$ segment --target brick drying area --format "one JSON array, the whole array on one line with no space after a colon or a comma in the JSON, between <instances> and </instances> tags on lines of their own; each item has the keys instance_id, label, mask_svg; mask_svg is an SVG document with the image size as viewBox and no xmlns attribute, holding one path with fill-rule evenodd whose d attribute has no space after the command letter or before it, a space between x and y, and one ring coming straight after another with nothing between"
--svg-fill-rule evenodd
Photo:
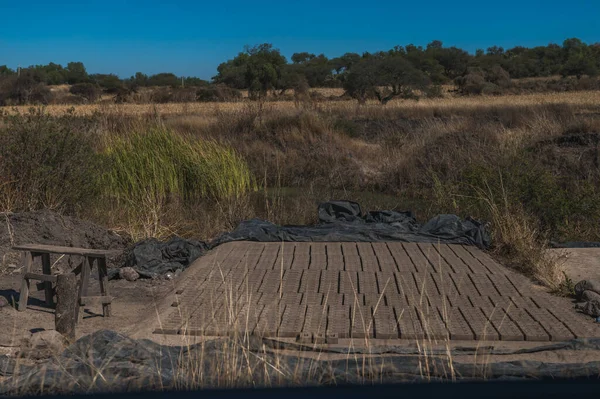
<instances>
[{"instance_id":1,"label":"brick drying area","mask_svg":"<svg viewBox=\"0 0 600 399\"><path fill-rule=\"evenodd\" d=\"M293 338L305 343L338 343L340 339L354 338L395 340L404 339L514 341L561 341L575 338L600 337L600 328L591 319L577 313L568 299L555 297L532 283L527 278L502 266L483 251L472 246L391 242L365 243L281 243L231 242L218 247L199 259L186 270L176 288L176 299L156 333L218 336L249 334L266 337Z\"/></svg>"}]
</instances>

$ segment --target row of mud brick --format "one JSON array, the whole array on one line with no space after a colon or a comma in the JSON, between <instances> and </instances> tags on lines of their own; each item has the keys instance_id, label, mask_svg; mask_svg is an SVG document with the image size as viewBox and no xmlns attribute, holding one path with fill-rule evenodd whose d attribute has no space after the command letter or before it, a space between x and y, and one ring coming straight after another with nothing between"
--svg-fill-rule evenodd
<instances>
[{"instance_id":1,"label":"row of mud brick","mask_svg":"<svg viewBox=\"0 0 600 399\"><path fill-rule=\"evenodd\" d=\"M180 308L174 309L168 319L163 321L161 333L216 336L239 334L249 334L268 337L295 338L306 340L308 334L316 344L315 334L332 335L343 338L410 339L458 340L557 341L594 336L596 331L589 324L583 323L574 312L535 307L535 300L531 298L495 305L489 297L487 302L478 302L474 305L469 298L460 306L431 305L411 306L405 300L391 301L387 304L361 305L317 304L310 301L305 304L279 302L243 305L238 310L233 306L228 306L222 301L208 302L187 314Z\"/></svg>"},{"instance_id":2,"label":"row of mud brick","mask_svg":"<svg viewBox=\"0 0 600 399\"><path fill-rule=\"evenodd\" d=\"M458 245L403 243L396 242L384 243L269 243L234 242L216 248L203 263L212 265L209 269L221 268L225 269L248 270L260 269L271 270L323 270L346 271L441 273L502 274L505 270L486 254L474 247Z\"/></svg>"}]
</instances>

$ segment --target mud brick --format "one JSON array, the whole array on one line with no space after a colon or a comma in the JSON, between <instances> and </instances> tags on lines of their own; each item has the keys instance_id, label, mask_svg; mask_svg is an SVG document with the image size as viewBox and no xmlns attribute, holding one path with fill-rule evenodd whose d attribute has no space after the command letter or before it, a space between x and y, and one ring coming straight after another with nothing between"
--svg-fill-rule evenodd
<instances>
[{"instance_id":1,"label":"mud brick","mask_svg":"<svg viewBox=\"0 0 600 399\"><path fill-rule=\"evenodd\" d=\"M444 273L453 272L453 269L435 248L435 244L417 244L419 248L433 269L437 273Z\"/></svg>"},{"instance_id":2,"label":"mud brick","mask_svg":"<svg viewBox=\"0 0 600 399\"><path fill-rule=\"evenodd\" d=\"M458 257L448 244L436 244L435 248L446 261L453 271L455 273L462 273L464 274L473 272L465 262L459 257Z\"/></svg>"},{"instance_id":3,"label":"mud brick","mask_svg":"<svg viewBox=\"0 0 600 399\"><path fill-rule=\"evenodd\" d=\"M279 292L280 285L283 277L280 270L267 270L260 287L259 292L274 294Z\"/></svg>"},{"instance_id":4,"label":"mud brick","mask_svg":"<svg viewBox=\"0 0 600 399\"><path fill-rule=\"evenodd\" d=\"M423 339L425 335L419 318L413 306L399 310L395 308L395 314L398 325L401 340L402 339Z\"/></svg>"},{"instance_id":5,"label":"mud brick","mask_svg":"<svg viewBox=\"0 0 600 399\"><path fill-rule=\"evenodd\" d=\"M311 247L310 244L304 244L302 245L296 245L294 256L294 260L292 265L292 269L297 270L305 270L309 268Z\"/></svg>"},{"instance_id":6,"label":"mud brick","mask_svg":"<svg viewBox=\"0 0 600 399\"><path fill-rule=\"evenodd\" d=\"M285 309L282 318L281 324L279 328L279 336L282 337L293 338L298 336L302 329L303 323L305 322L306 306L292 306L288 305Z\"/></svg>"},{"instance_id":7,"label":"mud brick","mask_svg":"<svg viewBox=\"0 0 600 399\"><path fill-rule=\"evenodd\" d=\"M415 279L416 286L418 291L421 295L426 296L440 295L436 285L435 281L430 273L416 273L412 275Z\"/></svg>"},{"instance_id":8,"label":"mud brick","mask_svg":"<svg viewBox=\"0 0 600 399\"><path fill-rule=\"evenodd\" d=\"M566 341L575 338L575 335L559 320L555 317L546 309L537 309L533 310L529 309L525 309L528 314L542 326L544 330L548 333L552 341Z\"/></svg>"},{"instance_id":9,"label":"mud brick","mask_svg":"<svg viewBox=\"0 0 600 399\"><path fill-rule=\"evenodd\" d=\"M505 308L506 312L513 321L520 329L523 333L526 341L549 341L550 337L540 324L535 320L523 309L518 309L513 307Z\"/></svg>"},{"instance_id":10,"label":"mud brick","mask_svg":"<svg viewBox=\"0 0 600 399\"><path fill-rule=\"evenodd\" d=\"M374 326L371 306L352 306L351 315L351 338L374 338Z\"/></svg>"},{"instance_id":11,"label":"mud brick","mask_svg":"<svg viewBox=\"0 0 600 399\"><path fill-rule=\"evenodd\" d=\"M257 325L260 315L264 308L264 305L250 305L243 308L241 312L238 314L236 327L238 332L242 334L251 334L255 329Z\"/></svg>"},{"instance_id":12,"label":"mud brick","mask_svg":"<svg viewBox=\"0 0 600 399\"><path fill-rule=\"evenodd\" d=\"M445 322L447 329L449 333L450 339L455 340L472 340L474 337L473 331L471 329L467 321L459 309L454 307L445 309L437 308L442 320Z\"/></svg>"},{"instance_id":13,"label":"mud brick","mask_svg":"<svg viewBox=\"0 0 600 399\"><path fill-rule=\"evenodd\" d=\"M356 243L342 243L341 246L343 254L344 262L344 269L342 270L349 271L355 271L353 272L361 271L362 269L361 259L356 246Z\"/></svg>"},{"instance_id":14,"label":"mud brick","mask_svg":"<svg viewBox=\"0 0 600 399\"><path fill-rule=\"evenodd\" d=\"M319 293L339 293L339 279L340 271L334 270L323 270L321 273L321 277L319 289Z\"/></svg>"},{"instance_id":15,"label":"mud brick","mask_svg":"<svg viewBox=\"0 0 600 399\"><path fill-rule=\"evenodd\" d=\"M488 277L488 275L482 274L470 274L469 277L475 286L479 295L484 296L498 296L502 294L497 290Z\"/></svg>"},{"instance_id":16,"label":"mud brick","mask_svg":"<svg viewBox=\"0 0 600 399\"><path fill-rule=\"evenodd\" d=\"M393 273L398 270L396 264L392 255L388 248L386 243L371 243L373 249L376 255L379 265L380 270L385 273Z\"/></svg>"},{"instance_id":17,"label":"mud brick","mask_svg":"<svg viewBox=\"0 0 600 399\"><path fill-rule=\"evenodd\" d=\"M516 273L506 273L505 275L507 279L514 286L518 293L522 296L532 296L532 286L530 281L525 277L521 275L517 275Z\"/></svg>"},{"instance_id":18,"label":"mud brick","mask_svg":"<svg viewBox=\"0 0 600 399\"><path fill-rule=\"evenodd\" d=\"M460 311L470 327L476 340L483 340L496 341L500 339L500 337L497 331L485 315L480 311L479 307L467 306L458 306Z\"/></svg>"},{"instance_id":19,"label":"mud brick","mask_svg":"<svg viewBox=\"0 0 600 399\"><path fill-rule=\"evenodd\" d=\"M440 273L432 274L432 278L436 285L440 294L449 296L458 295L458 290L454 282L449 273L444 272Z\"/></svg>"},{"instance_id":20,"label":"mud brick","mask_svg":"<svg viewBox=\"0 0 600 399\"><path fill-rule=\"evenodd\" d=\"M475 247L471 246L463 246L463 248L471 254L475 258L484 265L484 266L490 273L494 275L499 274L504 274L505 268L503 268L496 262L485 252Z\"/></svg>"},{"instance_id":21,"label":"mud brick","mask_svg":"<svg viewBox=\"0 0 600 399\"><path fill-rule=\"evenodd\" d=\"M469 277L471 275L460 273L454 273L456 274L450 275L460 295L466 296L469 295L480 295L472 281Z\"/></svg>"},{"instance_id":22,"label":"mud brick","mask_svg":"<svg viewBox=\"0 0 600 399\"><path fill-rule=\"evenodd\" d=\"M360 305L365 305L365 295L363 294L352 293L349 293L345 294L344 304L347 305L355 306Z\"/></svg>"},{"instance_id":23,"label":"mud brick","mask_svg":"<svg viewBox=\"0 0 600 399\"><path fill-rule=\"evenodd\" d=\"M341 338L348 338L350 331L350 306L346 305L341 306L337 306L331 305L329 308L327 329L327 333L332 334L337 334Z\"/></svg>"},{"instance_id":24,"label":"mud brick","mask_svg":"<svg viewBox=\"0 0 600 399\"><path fill-rule=\"evenodd\" d=\"M319 293L304 293L303 296L302 301L302 305L321 306L323 303L323 299L324 295Z\"/></svg>"},{"instance_id":25,"label":"mud brick","mask_svg":"<svg viewBox=\"0 0 600 399\"><path fill-rule=\"evenodd\" d=\"M501 298L495 297L496 301L494 303L489 296L483 296L477 295L476 293L472 295L468 295L468 297L473 307L492 307L496 306L497 302L498 304L502 304L509 303L506 301L501 301ZM508 298L505 299L508 300Z\"/></svg>"},{"instance_id":26,"label":"mud brick","mask_svg":"<svg viewBox=\"0 0 600 399\"><path fill-rule=\"evenodd\" d=\"M325 344L326 342L326 337L325 333L321 332L319 333L317 333L313 334L313 340L315 344Z\"/></svg>"},{"instance_id":27,"label":"mud brick","mask_svg":"<svg viewBox=\"0 0 600 399\"><path fill-rule=\"evenodd\" d=\"M259 317L259 319L256 327L254 330L254 335L266 337L276 337L278 332L279 327L281 323L281 318L284 311L285 307L269 305L265 306Z\"/></svg>"},{"instance_id":28,"label":"mud brick","mask_svg":"<svg viewBox=\"0 0 600 399\"><path fill-rule=\"evenodd\" d=\"M357 243L357 248L362 261L362 271L368 271L373 272L380 271L379 263L372 246L371 243Z\"/></svg>"},{"instance_id":29,"label":"mud brick","mask_svg":"<svg viewBox=\"0 0 600 399\"><path fill-rule=\"evenodd\" d=\"M406 297L407 297L408 301L411 306L417 306L419 307L428 305L427 295L425 294L421 294L417 292L413 292L411 293L407 293Z\"/></svg>"},{"instance_id":30,"label":"mud brick","mask_svg":"<svg viewBox=\"0 0 600 399\"><path fill-rule=\"evenodd\" d=\"M363 293L379 293L378 285L377 280L376 273L372 272L358 272L358 284L357 288L358 292Z\"/></svg>"},{"instance_id":31,"label":"mud brick","mask_svg":"<svg viewBox=\"0 0 600 399\"><path fill-rule=\"evenodd\" d=\"M253 269L255 270L250 270L246 276L246 280L242 281L238 289L243 290L250 292L258 292L259 289L265 274L266 274L266 270L262 269Z\"/></svg>"},{"instance_id":32,"label":"mud brick","mask_svg":"<svg viewBox=\"0 0 600 399\"><path fill-rule=\"evenodd\" d=\"M309 267L310 270L327 270L327 256L326 247L324 243L311 243L311 249Z\"/></svg>"},{"instance_id":33,"label":"mud brick","mask_svg":"<svg viewBox=\"0 0 600 399\"><path fill-rule=\"evenodd\" d=\"M390 251L394 259L397 266L398 270L401 274L405 273L416 272L417 270L413 262L409 256L400 242L389 242L387 244Z\"/></svg>"},{"instance_id":34,"label":"mud brick","mask_svg":"<svg viewBox=\"0 0 600 399\"><path fill-rule=\"evenodd\" d=\"M472 304L470 300L468 295L451 295L453 296L448 296L448 298L452 307L457 307L472 306ZM482 297L476 296L479 298L484 298ZM487 298L484 299L487 300Z\"/></svg>"},{"instance_id":35,"label":"mud brick","mask_svg":"<svg viewBox=\"0 0 600 399\"><path fill-rule=\"evenodd\" d=\"M303 270L285 270L282 282L281 289L282 293L295 293L299 291L300 285Z\"/></svg>"},{"instance_id":36,"label":"mud brick","mask_svg":"<svg viewBox=\"0 0 600 399\"><path fill-rule=\"evenodd\" d=\"M280 305L284 306L284 303L277 293L260 293L260 297L257 301L258 304L267 306L268 305Z\"/></svg>"},{"instance_id":37,"label":"mud brick","mask_svg":"<svg viewBox=\"0 0 600 399\"><path fill-rule=\"evenodd\" d=\"M290 292L286 292L284 291L282 295L281 302L282 303L286 305L289 305L298 306L302 303L303 295L302 293Z\"/></svg>"},{"instance_id":38,"label":"mud brick","mask_svg":"<svg viewBox=\"0 0 600 399\"><path fill-rule=\"evenodd\" d=\"M374 321L375 325L374 330L375 338L382 339L393 339L399 337L397 324L393 310L393 308L385 306L377 306L379 307L374 307L373 312Z\"/></svg>"},{"instance_id":39,"label":"mud brick","mask_svg":"<svg viewBox=\"0 0 600 399\"><path fill-rule=\"evenodd\" d=\"M320 282L321 270L314 270L304 270L302 275L299 292L307 293L311 292L315 293L318 292Z\"/></svg>"},{"instance_id":40,"label":"mud brick","mask_svg":"<svg viewBox=\"0 0 600 399\"><path fill-rule=\"evenodd\" d=\"M253 270L256 268L257 264L261 257L264 250L264 246L260 245L251 245L247 250L238 267L243 270Z\"/></svg>"},{"instance_id":41,"label":"mud brick","mask_svg":"<svg viewBox=\"0 0 600 399\"><path fill-rule=\"evenodd\" d=\"M504 296L492 295L488 297L489 299L489 304L490 302L493 307L501 307L505 309L515 307L514 303L511 300L510 296Z\"/></svg>"},{"instance_id":42,"label":"mud brick","mask_svg":"<svg viewBox=\"0 0 600 399\"><path fill-rule=\"evenodd\" d=\"M339 276L339 293L349 293L351 294L355 292L359 293L359 284L358 279L357 272L353 271L340 271Z\"/></svg>"},{"instance_id":43,"label":"mud brick","mask_svg":"<svg viewBox=\"0 0 600 399\"><path fill-rule=\"evenodd\" d=\"M360 294L363 295L363 303L364 305L375 306L384 306L385 304L385 300L383 295L375 293L371 294Z\"/></svg>"},{"instance_id":44,"label":"mud brick","mask_svg":"<svg viewBox=\"0 0 600 399\"><path fill-rule=\"evenodd\" d=\"M473 275L474 274L488 274L489 272L487 268L483 264L473 257L471 253L466 250L462 245L447 245L465 264L467 264Z\"/></svg>"},{"instance_id":45,"label":"mud brick","mask_svg":"<svg viewBox=\"0 0 600 399\"><path fill-rule=\"evenodd\" d=\"M219 246L207 256L211 256L211 258L206 260L212 265L211 269L215 267L219 267L223 262L229 255L233 250L239 248L235 244L239 243L235 243L232 245Z\"/></svg>"},{"instance_id":46,"label":"mud brick","mask_svg":"<svg viewBox=\"0 0 600 399\"><path fill-rule=\"evenodd\" d=\"M328 332L327 334L326 332L326 342L329 344L337 344L338 342L338 338L339 338L337 333L332 333Z\"/></svg>"},{"instance_id":47,"label":"mud brick","mask_svg":"<svg viewBox=\"0 0 600 399\"><path fill-rule=\"evenodd\" d=\"M427 306L419 309L417 314L421 322L422 328L427 339L440 340L449 338L449 334L445 323L442 319L437 307Z\"/></svg>"},{"instance_id":48,"label":"mud brick","mask_svg":"<svg viewBox=\"0 0 600 399\"><path fill-rule=\"evenodd\" d=\"M400 291L396 282L396 277L394 273L388 272L377 272L376 275L379 291L380 293L393 295L400 293Z\"/></svg>"},{"instance_id":49,"label":"mud brick","mask_svg":"<svg viewBox=\"0 0 600 399\"><path fill-rule=\"evenodd\" d=\"M308 305L306 309L306 312L304 324L302 328L302 332L308 332L313 334L320 333L325 333L327 325L328 306Z\"/></svg>"},{"instance_id":50,"label":"mud brick","mask_svg":"<svg viewBox=\"0 0 600 399\"><path fill-rule=\"evenodd\" d=\"M515 296L513 296L510 298L517 308L523 308L521 309L529 308L533 310L537 309L539 308L535 302L529 297Z\"/></svg>"},{"instance_id":51,"label":"mud brick","mask_svg":"<svg viewBox=\"0 0 600 399\"><path fill-rule=\"evenodd\" d=\"M435 265L431 264L429 261L421 251L417 243L402 243L403 247L415 266L417 273L424 273L435 272Z\"/></svg>"},{"instance_id":52,"label":"mud brick","mask_svg":"<svg viewBox=\"0 0 600 399\"><path fill-rule=\"evenodd\" d=\"M484 314L498 332L501 340L508 341L520 341L524 340L524 336L520 329L515 325L502 308L489 306L488 308L484 306L479 308Z\"/></svg>"},{"instance_id":53,"label":"mud brick","mask_svg":"<svg viewBox=\"0 0 600 399\"><path fill-rule=\"evenodd\" d=\"M519 296L520 294L509 280L505 274L499 274L489 275L488 276L499 293L503 296L507 297L514 296Z\"/></svg>"},{"instance_id":54,"label":"mud brick","mask_svg":"<svg viewBox=\"0 0 600 399\"><path fill-rule=\"evenodd\" d=\"M270 270L274 269L276 261L278 257L280 249L280 243L264 243L264 249L258 262L257 261L256 269L265 269Z\"/></svg>"},{"instance_id":55,"label":"mud brick","mask_svg":"<svg viewBox=\"0 0 600 399\"><path fill-rule=\"evenodd\" d=\"M429 306L434 307L441 307L445 306L447 307L451 306L451 304L447 296L445 295L430 295L432 296L427 296L427 299Z\"/></svg>"},{"instance_id":56,"label":"mud brick","mask_svg":"<svg viewBox=\"0 0 600 399\"><path fill-rule=\"evenodd\" d=\"M406 272L401 272L396 275L396 279L400 293L404 294L408 297L414 297L419 295L419 292L417 288L415 280L412 273Z\"/></svg>"},{"instance_id":57,"label":"mud brick","mask_svg":"<svg viewBox=\"0 0 600 399\"><path fill-rule=\"evenodd\" d=\"M327 270L331 270L338 271L344 270L344 259L341 247L341 243L326 243L327 259Z\"/></svg>"},{"instance_id":58,"label":"mud brick","mask_svg":"<svg viewBox=\"0 0 600 399\"><path fill-rule=\"evenodd\" d=\"M325 305L342 305L344 304L344 300L345 294L324 294L324 297L322 303Z\"/></svg>"},{"instance_id":59,"label":"mud brick","mask_svg":"<svg viewBox=\"0 0 600 399\"><path fill-rule=\"evenodd\" d=\"M294 261L295 245L294 243L282 242L278 254L277 258L274 265L274 270L280 269L287 270L292 268L292 262Z\"/></svg>"},{"instance_id":60,"label":"mud brick","mask_svg":"<svg viewBox=\"0 0 600 399\"><path fill-rule=\"evenodd\" d=\"M311 344L312 342L312 334L311 334L307 332L303 332L299 334L298 337L297 341L300 343L305 344Z\"/></svg>"},{"instance_id":61,"label":"mud brick","mask_svg":"<svg viewBox=\"0 0 600 399\"><path fill-rule=\"evenodd\" d=\"M573 308L563 307L552 307L554 308L548 309L551 314L564 325L574 334L575 338L591 338L600 336L600 327L590 318L577 313Z\"/></svg>"}]
</instances>

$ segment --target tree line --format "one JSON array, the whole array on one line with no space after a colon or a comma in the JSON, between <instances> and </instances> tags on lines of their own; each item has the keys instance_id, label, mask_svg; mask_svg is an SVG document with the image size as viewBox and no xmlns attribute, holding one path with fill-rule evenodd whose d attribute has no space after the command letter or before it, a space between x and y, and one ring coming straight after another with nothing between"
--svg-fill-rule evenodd
<instances>
[{"instance_id":1,"label":"tree line","mask_svg":"<svg viewBox=\"0 0 600 399\"><path fill-rule=\"evenodd\" d=\"M140 72L124 80L113 74L89 74L82 62L70 62L64 67L58 64L34 65L17 71L0 65L0 82L18 92L22 89L29 97L41 85L79 85L75 92L82 94L98 89L108 93L134 91L141 87L206 87L210 85L221 85L233 89L247 89L251 98L264 98L269 92L282 93L290 89L299 94L316 87L343 87L347 94L361 102L373 97L384 103L397 96L411 98L418 92L436 96L441 84L454 83L460 92L473 94L490 92L509 85L512 78L546 77L556 75L582 77L596 77L600 72L600 43L588 44L576 38L565 39L562 45L552 44L530 48L519 46L508 49L496 46L478 50L473 54L457 47L445 47L441 41L433 41L424 47L411 44L373 53L349 53L333 58L306 52L294 53L289 61L278 49L267 43L245 48L233 58L220 64L211 82L195 77L179 77L172 73L161 73L149 76Z\"/></svg>"}]
</instances>

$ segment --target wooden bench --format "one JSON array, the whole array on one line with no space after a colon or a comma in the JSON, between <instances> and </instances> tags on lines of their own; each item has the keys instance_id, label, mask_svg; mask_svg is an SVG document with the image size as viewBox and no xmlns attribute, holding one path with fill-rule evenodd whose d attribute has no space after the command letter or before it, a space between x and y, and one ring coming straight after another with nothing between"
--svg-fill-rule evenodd
<instances>
[{"instance_id":1,"label":"wooden bench","mask_svg":"<svg viewBox=\"0 0 600 399\"><path fill-rule=\"evenodd\" d=\"M109 293L108 284L108 278L106 260L108 256L116 253L112 251L47 245L29 244L14 246L13 250L23 251L23 277L18 306L18 311L26 311L30 287L30 280L36 280L41 281L45 291L45 300L47 305L53 305L54 289L52 285L56 283L57 279L51 272L50 254L67 255L74 255L83 257L83 263L72 271L77 275L81 274L79 285L77 321L80 317L79 306L101 304L103 308L103 315L108 318L111 313L111 306L112 298ZM89 278L95 261L97 265L101 296L88 296ZM33 259L41 256L42 268L42 274L32 272Z\"/></svg>"}]
</instances>

